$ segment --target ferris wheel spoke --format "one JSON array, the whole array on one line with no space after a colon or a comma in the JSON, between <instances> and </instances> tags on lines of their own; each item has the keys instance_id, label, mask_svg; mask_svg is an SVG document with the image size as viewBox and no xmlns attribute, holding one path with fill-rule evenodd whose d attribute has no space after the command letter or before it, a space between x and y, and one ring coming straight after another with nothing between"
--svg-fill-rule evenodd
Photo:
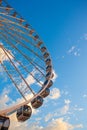
<instances>
[{"instance_id":1,"label":"ferris wheel spoke","mask_svg":"<svg viewBox=\"0 0 87 130\"><path fill-rule=\"evenodd\" d=\"M12 77L9 73L8 71L2 62L0 62L0 63L4 70L7 74L8 76L11 80L21 95L24 99L26 102L26 99L22 92L20 90L16 83Z\"/></svg>"},{"instance_id":2,"label":"ferris wheel spoke","mask_svg":"<svg viewBox=\"0 0 87 130\"><path fill-rule=\"evenodd\" d=\"M12 27L16 26L17 29L18 27L18 32L20 32L24 34L25 34L30 37L34 40L37 40L38 39L38 43L37 45L33 44L34 43L28 42L30 43L36 47L39 48L40 46L43 42L39 39L38 38L38 35L33 36L33 32L36 32L34 30L30 28L28 31L29 32L26 32L27 28L23 26L20 26L26 29L24 30L26 31L22 31L21 32L22 28L20 30L19 26L20 27L19 25L21 24L16 24L16 22L12 22L12 21L7 19L3 17L5 20L6 21L2 21L7 24L12 25Z\"/></svg>"},{"instance_id":3,"label":"ferris wheel spoke","mask_svg":"<svg viewBox=\"0 0 87 130\"><path fill-rule=\"evenodd\" d=\"M17 33L18 36L23 40L24 40L29 43L29 44L37 48L38 48L36 44L34 44L28 39L26 37L24 37L24 35L21 36L21 34L26 34L29 37L29 35L28 34L20 30L20 29L17 29L17 28L15 29L15 27L10 24L7 24L7 23L4 25L9 28L8 29L14 31L15 33ZM10 27L11 26L11 27ZM18 33L17 33L18 32Z\"/></svg>"},{"instance_id":4,"label":"ferris wheel spoke","mask_svg":"<svg viewBox=\"0 0 87 130\"><path fill-rule=\"evenodd\" d=\"M31 63L36 68L36 70L38 70L44 76L45 76L44 73L39 69L40 67L42 68L41 66L36 63L31 58L27 57L27 55L25 55L22 51L19 50L14 44L11 43L8 39L8 37L5 34L0 33L5 38L5 40L7 40L7 44L11 45L14 48L22 55L23 55L23 57L25 57L29 61L29 63ZM37 67L37 66L39 66ZM39 67L39 68L38 67Z\"/></svg>"},{"instance_id":5,"label":"ferris wheel spoke","mask_svg":"<svg viewBox=\"0 0 87 130\"><path fill-rule=\"evenodd\" d=\"M26 70L26 72L27 72L39 83L42 87L42 83L29 71L26 67L27 66L25 66L14 57L9 51L4 48L6 51L7 53L8 51L8 54L12 57L13 57L14 60L16 60L16 62L22 66L22 68Z\"/></svg>"},{"instance_id":6,"label":"ferris wheel spoke","mask_svg":"<svg viewBox=\"0 0 87 130\"><path fill-rule=\"evenodd\" d=\"M36 56L42 60L43 62L43 58L31 49L22 42L20 41L19 40L20 37L19 36L15 31L15 33L13 32L12 34L12 31L10 32L7 31L9 28L7 27L6 26L7 30L4 28L5 32L9 33L9 35L13 38L15 38L13 39L22 45L22 46L26 48ZM44 68L43 67L43 69L44 69Z\"/></svg>"},{"instance_id":7,"label":"ferris wheel spoke","mask_svg":"<svg viewBox=\"0 0 87 130\"><path fill-rule=\"evenodd\" d=\"M36 53L33 51L32 50L24 44L18 40L19 41L17 42L17 39L14 38L16 37L9 32L8 33L6 29L3 29L3 32L4 30L7 35L9 34L11 37L9 37L13 39L11 40L14 40L17 44L18 43L18 45L20 44L24 47L28 49L30 52L31 50L33 54L34 53L37 57L38 56L37 53ZM44 70L44 68L38 64L39 63L34 62L35 64L43 70ZM30 60L32 61L31 57ZM39 58L40 58L40 57L39 56ZM41 57L41 59L42 59L42 58Z\"/></svg>"},{"instance_id":8,"label":"ferris wheel spoke","mask_svg":"<svg viewBox=\"0 0 87 130\"><path fill-rule=\"evenodd\" d=\"M8 54L2 46L2 49L8 58L11 63L14 67L15 69L19 74L22 79L25 83L32 93L34 96L35 94L29 85L20 72L13 62Z\"/></svg>"},{"instance_id":9,"label":"ferris wheel spoke","mask_svg":"<svg viewBox=\"0 0 87 130\"><path fill-rule=\"evenodd\" d=\"M38 35L36 33L34 37L33 33L36 31L32 31L34 30L29 26L29 27L30 28L26 27L26 23L25 26L16 22L15 22L11 20L6 19L8 18L2 17L7 20L4 22L9 22L9 23L17 26L22 28L20 29L25 29L23 30L27 32L25 33L29 33L28 34L32 39L36 41L36 40L40 40Z\"/></svg>"},{"instance_id":10,"label":"ferris wheel spoke","mask_svg":"<svg viewBox=\"0 0 87 130\"><path fill-rule=\"evenodd\" d=\"M20 33L20 37L22 33L23 35L21 38L33 46L37 48L38 48L37 44L32 43L30 40L23 36L25 35L29 37L29 34L21 30L20 28L16 27L13 25L9 23L8 23L6 19L2 20L0 20L0 21L5 24L1 24L4 25L10 29L11 30L16 31L14 32L19 32ZM18 35L19 35L19 34L18 33Z\"/></svg>"}]
</instances>

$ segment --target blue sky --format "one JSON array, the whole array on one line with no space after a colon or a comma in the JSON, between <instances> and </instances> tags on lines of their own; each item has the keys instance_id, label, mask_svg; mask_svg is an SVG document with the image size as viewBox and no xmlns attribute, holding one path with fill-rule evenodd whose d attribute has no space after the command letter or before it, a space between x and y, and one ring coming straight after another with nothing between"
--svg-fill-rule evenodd
<instances>
[{"instance_id":1,"label":"blue sky","mask_svg":"<svg viewBox=\"0 0 87 130\"><path fill-rule=\"evenodd\" d=\"M42 108L39 109L26 124L31 125L36 123L37 128L30 127L31 129L29 130L38 130L43 127L43 130L48 130L49 127L53 130L58 130L56 129L63 130L86 130L87 128L87 115L86 117L87 111L87 1L85 0L60 0L62 1L56 0L31 0L33 1L27 0L8 0L9 4L17 10L32 26L38 33L41 37L45 43L51 55L54 69L56 73L57 77L51 90L57 89L58 94L56 98L52 98L52 97L54 93L51 92L51 96L47 98ZM23 123L20 129L19 127L19 130L23 128L24 128ZM64 128L62 127L65 126Z\"/></svg>"}]
</instances>

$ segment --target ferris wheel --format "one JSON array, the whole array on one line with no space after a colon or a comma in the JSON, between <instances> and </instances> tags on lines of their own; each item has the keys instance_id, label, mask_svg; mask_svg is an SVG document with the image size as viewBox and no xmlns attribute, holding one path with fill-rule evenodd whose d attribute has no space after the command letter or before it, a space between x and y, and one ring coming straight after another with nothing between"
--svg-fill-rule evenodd
<instances>
[{"instance_id":1,"label":"ferris wheel","mask_svg":"<svg viewBox=\"0 0 87 130\"><path fill-rule=\"evenodd\" d=\"M30 117L32 113L32 109L33 107L35 109L39 108L43 103L44 99L50 94L50 87L52 86L53 82L52 83L53 74L52 63L50 55L45 45L36 32L26 20L14 9L8 4L6 0L0 0L0 66L1 70L7 79L7 84L15 88L15 92L21 96L22 102L15 105L7 108L3 110L0 110L0 129L2 130L3 129L8 130L10 124L10 120L8 116L10 114L11 114L16 111L16 115L17 119L21 122L25 121L30 118ZM0 85L3 89L3 87L0 82ZM32 107L32 108L28 104L30 103Z\"/></svg>"}]
</instances>

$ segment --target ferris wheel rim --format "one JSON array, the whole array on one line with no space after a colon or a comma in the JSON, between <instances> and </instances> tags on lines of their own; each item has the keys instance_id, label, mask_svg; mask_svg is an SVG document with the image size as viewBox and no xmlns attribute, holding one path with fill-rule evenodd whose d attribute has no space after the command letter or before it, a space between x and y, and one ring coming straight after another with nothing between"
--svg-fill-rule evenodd
<instances>
[{"instance_id":1,"label":"ferris wheel rim","mask_svg":"<svg viewBox=\"0 0 87 130\"><path fill-rule=\"evenodd\" d=\"M28 104L35 98L38 96L40 96L40 95L47 87L50 82L51 78L52 80L52 75L53 73L51 69L50 76L47 83L44 87L45 88L40 89L42 90L40 91L31 98L26 101L23 102L16 105L3 110L0 110L0 115L6 115L10 113L11 111L15 111L22 106ZM38 41L43 41L39 39ZM50 59L51 59L50 55L49 54ZM45 59L44 57L44 61L45 63ZM52 66L52 62L50 65ZM49 53L48 50L46 51ZM36 31L35 32L37 35ZM31 35L30 36L33 38ZM6 0L4 0L4 1L5 1ZM24 19L23 18L23 20L24 20ZM20 24L19 23L19 25L20 25ZM24 26L24 28L25 28L25 27ZM26 27L26 29L27 29L27 28ZM30 27L30 29L31 29L31 28ZM0 60L0 62L1 62L1 61ZM45 76L46 76L46 75L45 74Z\"/></svg>"}]
</instances>

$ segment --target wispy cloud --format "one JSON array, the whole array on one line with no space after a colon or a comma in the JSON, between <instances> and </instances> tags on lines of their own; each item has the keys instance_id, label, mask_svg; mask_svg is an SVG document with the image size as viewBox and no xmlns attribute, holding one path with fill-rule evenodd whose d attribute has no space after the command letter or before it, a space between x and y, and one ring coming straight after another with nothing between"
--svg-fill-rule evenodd
<instances>
[{"instance_id":1,"label":"wispy cloud","mask_svg":"<svg viewBox=\"0 0 87 130\"><path fill-rule=\"evenodd\" d=\"M50 124L45 130L50 130L48 129L53 130L75 130L73 129L77 128L80 129L78 128L83 128L83 126L84 125L80 124L73 125L65 121L64 122L64 118L60 118L53 120ZM43 128L43 130L44 130L44 129Z\"/></svg>"},{"instance_id":2,"label":"wispy cloud","mask_svg":"<svg viewBox=\"0 0 87 130\"><path fill-rule=\"evenodd\" d=\"M51 91L49 98L52 99L58 99L61 95L60 90L57 88L53 88Z\"/></svg>"},{"instance_id":3,"label":"wispy cloud","mask_svg":"<svg viewBox=\"0 0 87 130\"><path fill-rule=\"evenodd\" d=\"M87 98L87 94L85 94L84 93L83 98Z\"/></svg>"},{"instance_id":4,"label":"wispy cloud","mask_svg":"<svg viewBox=\"0 0 87 130\"><path fill-rule=\"evenodd\" d=\"M87 40L87 33L85 33L83 37L84 37L84 40Z\"/></svg>"},{"instance_id":5,"label":"wispy cloud","mask_svg":"<svg viewBox=\"0 0 87 130\"><path fill-rule=\"evenodd\" d=\"M73 52L74 51L76 47L74 46L72 46L68 51L69 54Z\"/></svg>"},{"instance_id":6,"label":"wispy cloud","mask_svg":"<svg viewBox=\"0 0 87 130\"><path fill-rule=\"evenodd\" d=\"M45 122L51 121L50 122L48 125L49 126L44 127L40 125L40 123L41 119L37 121L37 123L34 122L33 124L31 123L32 124L28 123L31 122L30 120L26 122L22 123L20 123L18 122L16 117L16 113L14 113L14 114L10 116L11 122L10 129L8 130L14 130L16 129L21 130L25 130L23 129L28 130L50 130L48 129L53 130L74 130L76 128L80 129L84 127L83 126L82 124L77 124L75 125L71 124L65 120L63 119L65 118L60 118L52 119L55 118L56 114L57 113L48 113L46 117L46 115L44 116L45 118ZM6 107L7 107L7 104L6 103L10 101L10 99L8 95L9 94L9 90L5 89L4 89L1 96L0 97L1 100L0 101L1 101L0 104L3 103L1 104L5 104L1 106ZM65 105L61 108L60 109L59 114L60 112L62 117L63 116L67 114L69 110L69 106L71 102L69 99L65 99L64 101ZM35 111L34 109L33 114L37 114L39 111L40 110ZM19 99L14 103L18 102L17 103L21 101L21 99ZM57 91L57 89L54 90ZM58 95L57 98L59 97ZM36 120L38 117L35 119ZM54 97L56 96L52 96ZM56 98L52 98L54 99ZM4 98L1 98L2 97Z\"/></svg>"},{"instance_id":7,"label":"wispy cloud","mask_svg":"<svg viewBox=\"0 0 87 130\"><path fill-rule=\"evenodd\" d=\"M31 124L29 123L28 125L28 122L22 123L23 124L16 122L14 124L14 121L12 125L11 123L10 130L16 130L14 129L22 130L26 129L24 130L50 130L48 129L53 130L74 130L76 128L80 129L84 127L83 126L82 124L78 124L74 125L69 123L70 122L65 121L64 118L56 118L58 119L53 119L49 124L48 126L44 127L38 124L40 123L38 122Z\"/></svg>"},{"instance_id":8,"label":"wispy cloud","mask_svg":"<svg viewBox=\"0 0 87 130\"><path fill-rule=\"evenodd\" d=\"M4 109L9 106L6 104L11 101L11 98L8 96L10 92L9 88L5 89L7 88L3 89L2 94L0 96L0 109Z\"/></svg>"},{"instance_id":9,"label":"wispy cloud","mask_svg":"<svg viewBox=\"0 0 87 130\"><path fill-rule=\"evenodd\" d=\"M0 60L1 62L6 61L8 61L9 60L5 53L4 52L0 46ZM8 51L7 53L11 60L14 58L9 54L9 53L10 53L12 52L8 50L9 52L8 54ZM1 44L1 43L0 42L0 44Z\"/></svg>"},{"instance_id":10,"label":"wispy cloud","mask_svg":"<svg viewBox=\"0 0 87 130\"><path fill-rule=\"evenodd\" d=\"M80 49L75 46L72 46L67 52L69 55L80 56Z\"/></svg>"},{"instance_id":11,"label":"wispy cloud","mask_svg":"<svg viewBox=\"0 0 87 130\"><path fill-rule=\"evenodd\" d=\"M78 107L78 105L75 105L74 107L74 111L83 111L85 109L82 107Z\"/></svg>"}]
</instances>

